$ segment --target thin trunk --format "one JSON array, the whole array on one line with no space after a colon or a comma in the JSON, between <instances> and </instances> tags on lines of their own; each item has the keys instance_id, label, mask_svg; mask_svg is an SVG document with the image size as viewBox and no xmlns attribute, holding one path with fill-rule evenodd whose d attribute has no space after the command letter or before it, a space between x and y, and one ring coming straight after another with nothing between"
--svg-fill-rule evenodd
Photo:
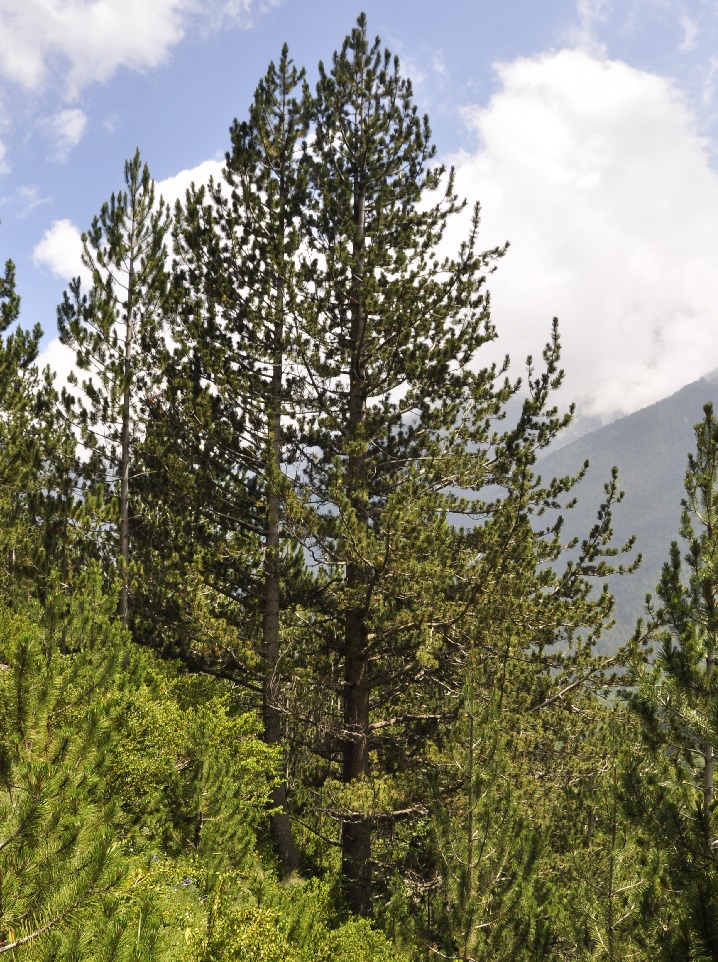
<instances>
[{"instance_id":1,"label":"thin trunk","mask_svg":"<svg viewBox=\"0 0 718 962\"><path fill-rule=\"evenodd\" d=\"M369 729L369 700L367 632L363 614L351 610L347 615L345 629L344 715L343 781L347 784L367 778L369 774L368 733ZM371 913L371 822L369 816L355 815L346 818L342 825L342 874L346 899L352 911L365 917ZM354 565L350 565L347 580L349 591L362 583L361 573Z\"/></svg>"},{"instance_id":2,"label":"thin trunk","mask_svg":"<svg viewBox=\"0 0 718 962\"><path fill-rule=\"evenodd\" d=\"M470 673L468 706L469 736L468 746L469 750L467 769L467 800L468 804L467 819L467 844L466 887L464 897L464 908L470 906L474 897L474 816L475 740L475 708L473 674L473 656L470 660ZM470 953L471 925L467 925L465 932L463 958L468 960Z\"/></svg>"},{"instance_id":3,"label":"thin trunk","mask_svg":"<svg viewBox=\"0 0 718 962\"><path fill-rule=\"evenodd\" d=\"M279 656L280 650L280 603L281 581L280 573L281 463L281 433L283 372L284 313L285 309L284 284L280 278L276 298L276 311L273 334L273 363L270 389L267 479L267 504L264 565L263 656L264 664L263 699L264 738L267 744L276 745L282 743L282 718L279 704L280 690ZM271 827L275 845L285 875L300 872L300 862L289 816L286 779L272 790L272 804L275 812L271 817ZM278 248L277 255L280 271L284 269L284 244L286 189L283 166L280 172Z\"/></svg>"},{"instance_id":4,"label":"thin trunk","mask_svg":"<svg viewBox=\"0 0 718 962\"><path fill-rule=\"evenodd\" d=\"M369 660L365 602L366 576L362 563L350 562L347 566L346 585L350 602L345 616L343 781L348 784L369 777ZM364 338L366 321L361 295L364 266L366 188L355 174L354 203L354 223L356 231L350 336L351 348L349 398L349 438L358 440L366 417ZM372 826L370 816L352 815L342 823L342 874L346 899L352 911L365 917L371 913L372 871L371 866ZM367 465L365 452L354 447L347 464L347 482L359 525L368 525Z\"/></svg>"},{"instance_id":5,"label":"thin trunk","mask_svg":"<svg viewBox=\"0 0 718 962\"><path fill-rule=\"evenodd\" d=\"M615 932L614 911L615 891L615 856L617 837L617 820L614 802L611 837L611 849L609 859L608 895L607 916L607 940L608 956L609 962L613 962L614 958Z\"/></svg>"},{"instance_id":6,"label":"thin trunk","mask_svg":"<svg viewBox=\"0 0 718 962\"><path fill-rule=\"evenodd\" d=\"M263 703L264 738L267 744L279 744L282 740L282 720L279 704L280 686L279 661L280 611L280 522L281 500L278 486L281 457L281 406L282 372L281 347L283 332L281 311L275 325L275 356L271 385L271 405L267 511L264 564L263 654L264 664ZM299 873L300 862L289 819L286 780L272 790L272 805L276 810L271 819L272 832L284 874ZM282 295L281 288L277 298L281 305Z\"/></svg>"},{"instance_id":7,"label":"thin trunk","mask_svg":"<svg viewBox=\"0 0 718 962\"><path fill-rule=\"evenodd\" d=\"M268 517L266 533L265 558L263 635L264 676L263 699L264 738L267 744L276 745L282 742L282 720L279 704L280 690L279 655L280 600L279 543L280 534L279 527L280 499L276 491L276 482L270 479L270 492L268 500ZM292 831L288 809L286 780L272 789L272 805L275 811L271 818L272 833L284 874L299 873L300 861ZM275 456L278 460L278 415L274 420L272 445Z\"/></svg>"},{"instance_id":8,"label":"thin trunk","mask_svg":"<svg viewBox=\"0 0 718 962\"><path fill-rule=\"evenodd\" d=\"M704 757L703 792L704 812L705 825L704 827L706 844L709 852L713 853L714 845L712 822L712 813L714 801L714 750L711 743L705 742L703 751ZM711 685L715 658L712 648L707 653L705 678L707 690Z\"/></svg>"},{"instance_id":9,"label":"thin trunk","mask_svg":"<svg viewBox=\"0 0 718 962\"><path fill-rule=\"evenodd\" d=\"M128 285L126 310L125 351L123 371L123 399L121 433L120 478L120 508L119 531L121 575L121 583L119 603L119 617L126 628L129 623L129 566L130 556L129 533L129 481L130 459L130 423L131 377L134 329L134 284L135 280L134 259L134 239L135 225L133 212L131 240L131 252L128 273Z\"/></svg>"}]
</instances>

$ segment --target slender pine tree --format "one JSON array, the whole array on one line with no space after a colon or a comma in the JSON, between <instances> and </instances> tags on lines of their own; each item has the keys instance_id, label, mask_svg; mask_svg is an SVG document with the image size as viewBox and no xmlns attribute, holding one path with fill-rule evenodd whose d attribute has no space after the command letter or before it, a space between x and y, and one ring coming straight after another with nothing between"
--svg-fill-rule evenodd
<instances>
[{"instance_id":1,"label":"slender pine tree","mask_svg":"<svg viewBox=\"0 0 718 962\"><path fill-rule=\"evenodd\" d=\"M175 283L180 297L174 333L178 347L167 361L167 419L185 439L185 475L191 461L196 484L209 478L194 518L211 535L217 550L203 552L203 578L220 596L216 611L223 610L243 636L241 645L231 645L226 669L246 685L261 689L265 741L278 745L283 735L281 610L287 603L283 586L294 563L283 543L285 503L293 488L287 476L287 418L297 394L291 376L290 320L294 309L294 263L301 240L300 218L305 190L300 145L307 128L303 76L293 65L285 45L277 65L272 64L257 88L247 121L236 121L230 130L232 143L221 182L187 192L186 204L177 210ZM288 816L286 784L274 790L273 831L284 872L297 872L300 864ZM185 660L217 662L197 637L184 645ZM239 612L233 613L220 597L239 600ZM234 545L231 558L225 550L228 542Z\"/></svg>"},{"instance_id":2,"label":"slender pine tree","mask_svg":"<svg viewBox=\"0 0 718 962\"><path fill-rule=\"evenodd\" d=\"M73 280L58 309L58 323L61 342L75 350L78 367L91 375L81 384L84 400L63 393L67 410L83 429L82 441L93 455L84 472L91 484L107 483L115 494L117 506L117 558L121 584L118 613L124 625L130 622L130 507L133 448L141 418L140 398L152 393L157 376L151 361L159 347L159 339L165 320L168 280L165 238L170 220L162 198L156 201L153 180L138 151L124 167L125 189L112 195L83 237L83 263L93 277L89 294L82 294L80 278Z\"/></svg>"},{"instance_id":3,"label":"slender pine tree","mask_svg":"<svg viewBox=\"0 0 718 962\"><path fill-rule=\"evenodd\" d=\"M657 589L659 605L648 604L649 636L660 645L656 664L650 667L638 659L639 670L633 703L643 719L647 751L642 764L633 766L634 805L653 828L660 830L662 848L668 852L668 875L679 912L668 933L658 940L660 956L670 960L688 957L718 959L718 847L716 843L714 761L718 735L718 704L715 662L718 633L718 609L715 596L718 576L718 427L712 405L707 404L703 421L695 426L696 451L688 456L680 534L687 549L683 558L678 543L673 543Z\"/></svg>"}]
</instances>

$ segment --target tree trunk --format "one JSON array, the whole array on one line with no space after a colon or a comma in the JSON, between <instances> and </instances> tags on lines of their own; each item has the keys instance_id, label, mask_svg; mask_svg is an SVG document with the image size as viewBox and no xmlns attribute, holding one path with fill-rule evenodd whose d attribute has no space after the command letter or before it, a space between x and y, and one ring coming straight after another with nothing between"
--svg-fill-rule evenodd
<instances>
[{"instance_id":1,"label":"tree trunk","mask_svg":"<svg viewBox=\"0 0 718 962\"><path fill-rule=\"evenodd\" d=\"M268 417L269 435L266 472L267 505L265 539L264 573L263 648L264 673L263 686L263 716L265 741L270 745L280 744L282 740L282 720L279 702L280 605L281 583L280 573L281 473L281 426L282 412L285 293L283 278L279 279L276 296L276 311L273 334L273 360ZM276 810L270 819L275 846L285 875L300 872L300 862L290 822L287 795L286 779L272 790L272 804ZM284 240L286 195L285 171L283 165L280 172L278 241L276 255L280 272L284 269L285 244ZM286 93L283 108L286 117Z\"/></svg>"},{"instance_id":2,"label":"tree trunk","mask_svg":"<svg viewBox=\"0 0 718 962\"><path fill-rule=\"evenodd\" d=\"M281 456L281 409L282 363L280 354L275 356L273 368L270 423L269 468L267 480L267 523L265 535L263 638L264 679L263 684L263 707L264 737L267 744L276 745L282 741L282 722L279 704L279 643L280 621L280 522L281 498L278 487ZM272 789L272 804L277 810L271 819L272 833L284 874L299 873L300 862L289 819L286 781ZM275 348L281 351L283 323L278 318L275 328ZM280 290L279 301L283 297Z\"/></svg>"},{"instance_id":3,"label":"tree trunk","mask_svg":"<svg viewBox=\"0 0 718 962\"><path fill-rule=\"evenodd\" d=\"M713 853L714 841L712 823L712 813L714 801L714 750L712 744L707 742L704 747L703 799L704 803L705 835L706 844L709 852ZM707 651L705 676L706 682L706 687L711 688L715 657L712 648Z\"/></svg>"},{"instance_id":4,"label":"tree trunk","mask_svg":"<svg viewBox=\"0 0 718 962\"><path fill-rule=\"evenodd\" d=\"M347 566L346 585L350 605L345 615L343 780L346 785L369 777L369 660L365 600L367 581L362 562L351 561ZM348 407L350 436L354 441L360 438L366 415L364 338L366 321L361 292L364 268L364 248L366 205L366 189L357 173L355 177L353 221L356 229L353 291L351 295L351 351ZM349 814L342 824L342 873L345 895L349 906L355 914L366 916L371 912L372 877L371 866L372 828L370 816ZM366 457L359 445L347 459L347 483L358 525L367 526L369 521Z\"/></svg>"},{"instance_id":5,"label":"tree trunk","mask_svg":"<svg viewBox=\"0 0 718 962\"><path fill-rule=\"evenodd\" d=\"M369 726L369 690L366 627L363 615L355 610L347 614L345 634L344 709L343 782L349 784L367 779L369 772L368 736ZM371 821L368 816L349 814L342 823L342 874L345 896L349 906L354 913L365 916L371 913ZM349 565L347 586L351 592L357 580L361 581L361 572L357 572L354 565Z\"/></svg>"},{"instance_id":6,"label":"tree trunk","mask_svg":"<svg viewBox=\"0 0 718 962\"><path fill-rule=\"evenodd\" d=\"M129 623L129 565L130 557L129 534L129 480L130 460L131 376L134 328L134 253L131 251L128 272L128 283L126 309L125 346L123 372L123 399L121 433L120 476L120 509L119 530L121 577L121 584L118 611L123 626L127 627ZM135 235L135 216L133 207L132 231L130 237L130 247L133 252Z\"/></svg>"}]
</instances>

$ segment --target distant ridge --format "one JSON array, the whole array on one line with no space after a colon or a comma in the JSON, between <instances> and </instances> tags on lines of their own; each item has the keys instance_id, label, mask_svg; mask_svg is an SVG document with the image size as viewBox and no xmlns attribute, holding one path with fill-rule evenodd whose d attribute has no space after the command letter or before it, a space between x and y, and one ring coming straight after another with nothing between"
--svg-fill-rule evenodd
<instances>
[{"instance_id":1,"label":"distant ridge","mask_svg":"<svg viewBox=\"0 0 718 962\"><path fill-rule=\"evenodd\" d=\"M585 536L595 521L597 508L604 496L603 486L615 464L618 468L620 489L625 491L625 500L614 512L615 541L622 544L633 533L637 537L637 550L643 554L643 563L635 575L610 579L609 584L616 598L617 626L611 637L612 645L631 634L637 618L643 615L646 592L653 594L672 540L679 540L680 507L688 453L695 448L693 426L702 419L704 403L713 402L718 408L718 371L688 385L669 397L588 433L545 456L535 469L544 479L576 474L585 460L591 462L588 474L575 491L579 500L575 509L565 513L567 535Z\"/></svg>"}]
</instances>

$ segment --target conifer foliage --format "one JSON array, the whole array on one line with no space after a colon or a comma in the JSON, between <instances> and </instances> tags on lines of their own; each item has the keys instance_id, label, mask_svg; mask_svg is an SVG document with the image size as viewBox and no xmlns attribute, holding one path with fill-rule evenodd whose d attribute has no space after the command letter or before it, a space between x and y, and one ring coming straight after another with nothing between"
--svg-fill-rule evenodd
<instances>
[{"instance_id":1,"label":"conifer foliage","mask_svg":"<svg viewBox=\"0 0 718 962\"><path fill-rule=\"evenodd\" d=\"M256 91L247 122L234 121L222 182L188 192L184 210L178 205L175 234L177 259L175 279L181 293L174 334L179 346L171 362L174 426L185 424L194 434L200 460L210 463L212 494L201 510L220 538L245 539L246 563L232 566L215 554L221 591L250 592L260 601L242 614L251 627L242 629L261 660L261 668L252 670L246 658L237 658L243 676L261 686L265 738L269 745L281 742L280 627L283 575L288 561L284 539L284 505L293 487L286 473L286 431L282 423L296 408L291 336L296 288L293 269L302 238L302 208L306 191L300 144L306 130L307 109L302 88L303 74L294 67L285 46L277 66L272 63ZM287 813L286 789L279 785L274 794L278 810L271 820L285 872L297 872L300 864ZM246 550L252 537L261 539L261 548ZM186 404L188 389L194 401Z\"/></svg>"},{"instance_id":2,"label":"conifer foliage","mask_svg":"<svg viewBox=\"0 0 718 962\"><path fill-rule=\"evenodd\" d=\"M88 596L75 602L73 641L84 649L78 658L46 648L47 635L28 617L11 615L7 609L0 610L0 823L2 830L0 841L0 953L13 952L15 957L52 958L95 957L134 958L125 927L138 924L135 912L123 913L118 895L127 868L112 827L112 810L103 794L102 770L113 739L112 721L102 697L112 688L121 656L118 631L103 614L87 612ZM140 939L140 957L152 959L153 927L149 918L146 932ZM87 629L94 624L96 650L87 649L88 636L78 637L78 628Z\"/></svg>"},{"instance_id":3,"label":"conifer foliage","mask_svg":"<svg viewBox=\"0 0 718 962\"><path fill-rule=\"evenodd\" d=\"M650 636L659 647L656 665L651 669L641 667L634 704L644 720L646 740L653 752L663 756L658 764L653 761L631 771L639 806L659 828L664 842L668 883L675 894L673 923L661 942L661 956L670 960L692 956L718 960L718 846L716 840L716 818L714 760L718 744L717 685L715 662L718 639L718 427L712 405L707 404L703 421L695 426L696 450L688 458L680 532L685 555L674 541L657 590L659 606L648 605Z\"/></svg>"},{"instance_id":4,"label":"conifer foliage","mask_svg":"<svg viewBox=\"0 0 718 962\"><path fill-rule=\"evenodd\" d=\"M10 262L0 283L0 954L42 959L341 960L672 960L718 958L715 800L718 474L718 427L709 408L687 476L682 532L688 544L688 581L677 546L665 568L647 633L662 645L654 665L635 641L610 655L595 653L613 601L601 582L633 545L614 545L610 512L621 497L615 470L591 531L567 546L560 513L570 508L580 477L541 480L537 460L572 418L551 403L562 377L556 321L539 365L527 360L525 381L484 358L496 335L487 281L507 249L479 249L479 209L465 210L450 172L437 165L428 120L418 115L409 81L362 17L311 86L285 49L261 79L245 120L235 120L221 179L192 187L171 214L137 153L124 166L124 187L105 204L83 240L90 290L74 279L57 312L61 336L87 377L60 398L35 365L40 333L13 329L20 309ZM458 219L466 239L445 257L447 236Z\"/></svg>"},{"instance_id":5,"label":"conifer foliage","mask_svg":"<svg viewBox=\"0 0 718 962\"><path fill-rule=\"evenodd\" d=\"M112 195L83 237L83 265L91 273L92 285L89 294L82 294L80 277L73 281L57 312L61 342L75 350L78 368L91 374L81 385L86 400L78 400L65 392L66 407L82 428L83 441L93 456L85 472L95 485L107 482L116 491L118 556L121 578L119 612L124 625L129 624L130 542L130 486L133 450L139 423L138 399L152 394L157 381L151 362L166 315L167 278L164 239L168 226L168 215L161 198L156 206L153 180L138 151L124 167L125 189Z\"/></svg>"},{"instance_id":6,"label":"conifer foliage","mask_svg":"<svg viewBox=\"0 0 718 962\"><path fill-rule=\"evenodd\" d=\"M336 655L332 684L341 701L342 716L334 721L334 747L341 759L341 782L375 795L374 779L389 775L382 755L407 738L403 705L413 678L417 711L422 709L431 672L416 672L430 621L440 621L440 610L429 611L429 599L442 591L440 567L451 537L441 493L453 468L450 457L437 457L436 438L443 430L449 450L457 412L473 400L475 420L465 428L472 441L492 400L487 371L474 376L467 365L491 333L483 290L484 271L498 252L475 252L476 224L456 261L439 261L436 251L450 216L460 209L449 177L430 165L434 154L428 124L416 115L410 83L401 76L398 63L377 41L371 43L362 17L327 70L323 65L312 105L315 138L309 157L311 198L303 266L304 296L300 340L311 415L301 421L308 455L303 475L308 499L317 505L317 526L310 550L330 579L326 588L327 614L320 627L321 648ZM358 802L342 818L341 839L347 898L356 912L369 913L371 901L372 834L376 816ZM375 703L382 704L382 719L390 725L381 738L373 734ZM422 475L427 460L433 460L430 479ZM370 758L378 750L381 760L376 771ZM433 590L421 586L433 580Z\"/></svg>"},{"instance_id":7,"label":"conifer foliage","mask_svg":"<svg viewBox=\"0 0 718 962\"><path fill-rule=\"evenodd\" d=\"M417 116L410 83L361 18L311 92L285 50L258 86L247 122L235 122L222 182L192 189L175 213L173 348L157 354L164 377L161 400L148 404L138 524L145 571L181 571L168 593L157 587L171 618L160 637L192 669L227 677L261 700L266 742L285 745L287 784L275 789L273 824L276 847L287 874L301 867L290 818L341 848L343 892L352 911L368 916L394 873L413 818L426 817L448 784L436 776L445 729L460 716L469 651L508 651L508 662L532 658L539 673L524 698L552 705L562 683L571 690L585 677L600 687L604 667L590 664L591 645L611 607L608 595L590 602L587 575L605 572L614 486L601 520L563 576L545 566L561 556L560 526L538 535L530 519L571 489L568 480L541 487L531 474L537 454L567 422L548 403L560 379L556 331L545 355L546 371L530 377L518 423L499 429L505 406L521 387L481 360L481 347L495 337L485 280L504 250L478 251L479 210L468 218L468 235L453 259L438 255L448 225L464 208L454 191L452 173L436 166L428 121ZM572 650L560 663L540 658L559 640ZM157 610L154 577L145 582L147 612ZM151 637L158 629L144 619L136 626Z\"/></svg>"}]
</instances>

